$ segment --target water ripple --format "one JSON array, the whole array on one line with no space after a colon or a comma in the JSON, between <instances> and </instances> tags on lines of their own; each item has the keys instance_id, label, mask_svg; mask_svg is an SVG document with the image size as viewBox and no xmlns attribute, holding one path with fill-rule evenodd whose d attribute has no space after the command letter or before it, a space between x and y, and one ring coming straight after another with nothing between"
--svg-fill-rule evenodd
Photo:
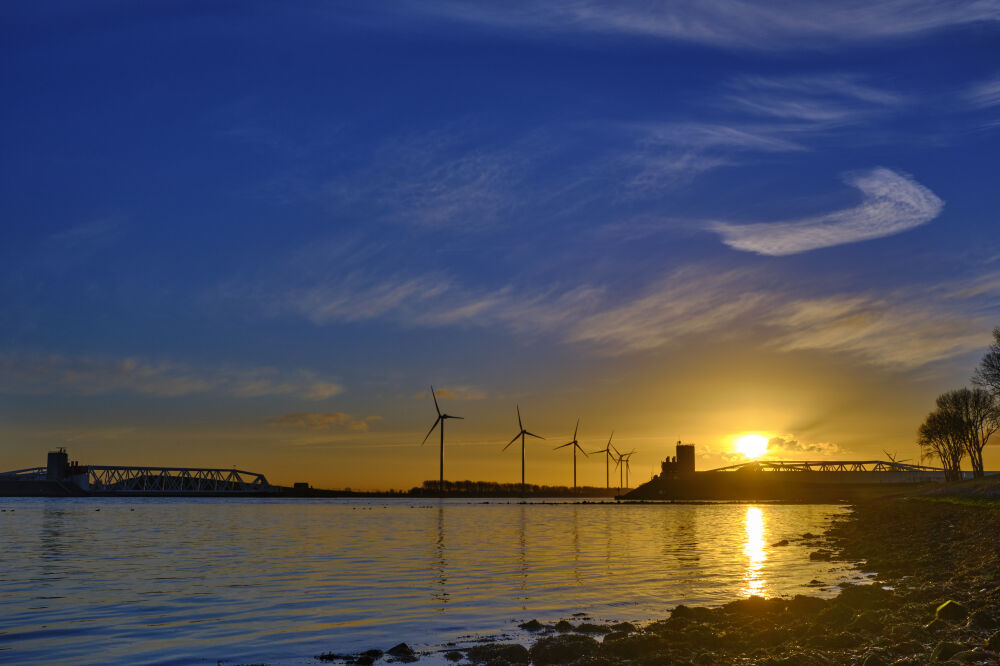
<instances>
[{"instance_id":1,"label":"water ripple","mask_svg":"<svg viewBox=\"0 0 1000 666\"><path fill-rule=\"evenodd\" d=\"M131 499L7 499L3 506L18 509L0 521L3 558L0 567L0 663L204 663L259 660L295 663L321 652L387 647L401 640L418 645L439 644L473 634L510 632L518 620L555 621L581 610L597 620L645 620L660 616L675 604L721 604L743 595L832 594L836 583L859 575L845 563L811 562L801 539L781 548L767 544L821 531L843 507L815 505L635 505L376 500L364 501ZM828 584L822 589L804 587L814 577Z\"/></svg>"}]
</instances>

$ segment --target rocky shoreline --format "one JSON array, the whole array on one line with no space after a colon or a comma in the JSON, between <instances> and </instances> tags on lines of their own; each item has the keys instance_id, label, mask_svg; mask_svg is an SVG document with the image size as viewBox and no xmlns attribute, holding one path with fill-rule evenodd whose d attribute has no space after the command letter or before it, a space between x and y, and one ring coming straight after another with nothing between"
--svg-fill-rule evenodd
<instances>
[{"instance_id":1,"label":"rocky shoreline","mask_svg":"<svg viewBox=\"0 0 1000 666\"><path fill-rule=\"evenodd\" d=\"M923 498L873 500L856 504L853 514L835 521L825 536L829 549L819 557L864 562L866 570L878 572L873 585L845 585L837 597L826 599L798 595L791 599L750 597L715 608L677 606L667 618L639 627L629 623L609 625L565 621L549 626L533 621L520 626L538 636L530 646L492 642L445 651L444 659L461 664L485 664L490 666L576 664L582 666L669 664L857 665L878 666L938 663L953 664L1000 664L1000 503ZM363 666L377 662L415 662L422 656L402 643L384 653L376 649L355 655L318 654L320 660Z\"/></svg>"}]
</instances>

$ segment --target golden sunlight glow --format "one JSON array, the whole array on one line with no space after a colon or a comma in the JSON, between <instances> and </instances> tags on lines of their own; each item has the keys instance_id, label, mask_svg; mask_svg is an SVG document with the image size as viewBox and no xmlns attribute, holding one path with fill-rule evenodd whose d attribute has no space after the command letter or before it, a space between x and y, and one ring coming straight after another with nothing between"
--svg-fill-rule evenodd
<instances>
[{"instance_id":1,"label":"golden sunlight glow","mask_svg":"<svg viewBox=\"0 0 1000 666\"><path fill-rule=\"evenodd\" d=\"M747 559L747 567L744 577L745 586L742 591L744 596L763 596L766 582L762 574L763 565L766 559L765 541L766 533L764 517L760 508L750 506L747 511L744 521L746 534L746 540L743 552Z\"/></svg>"},{"instance_id":2,"label":"golden sunlight glow","mask_svg":"<svg viewBox=\"0 0 1000 666\"><path fill-rule=\"evenodd\" d=\"M754 433L742 435L735 440L735 450L747 458L753 459L758 458L767 453L768 439L765 435Z\"/></svg>"}]
</instances>

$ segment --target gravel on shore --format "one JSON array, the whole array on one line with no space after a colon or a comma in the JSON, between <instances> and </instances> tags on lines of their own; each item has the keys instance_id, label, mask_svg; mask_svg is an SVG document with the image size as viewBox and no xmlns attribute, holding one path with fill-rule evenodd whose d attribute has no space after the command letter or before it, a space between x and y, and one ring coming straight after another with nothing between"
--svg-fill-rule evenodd
<instances>
[{"instance_id":1,"label":"gravel on shore","mask_svg":"<svg viewBox=\"0 0 1000 666\"><path fill-rule=\"evenodd\" d=\"M812 665L846 664L868 666L923 664L1000 664L1000 506L997 502L925 498L871 500L856 504L854 513L835 521L826 535L835 558L865 562L864 569L878 573L874 585L845 586L837 597L830 600L798 595L791 599L750 597L715 608L677 606L667 618L643 626L578 624L530 625L539 636L530 647L514 644L487 644L451 651L443 656L456 663L501 666L512 664L603 666L614 664L721 664ZM346 663L372 663L361 654Z\"/></svg>"}]
</instances>

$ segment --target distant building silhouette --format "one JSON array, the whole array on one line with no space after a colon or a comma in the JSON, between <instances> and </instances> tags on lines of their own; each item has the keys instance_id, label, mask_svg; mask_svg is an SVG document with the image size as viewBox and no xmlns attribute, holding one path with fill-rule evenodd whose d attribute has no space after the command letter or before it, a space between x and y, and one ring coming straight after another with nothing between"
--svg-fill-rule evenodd
<instances>
[{"instance_id":1,"label":"distant building silhouette","mask_svg":"<svg viewBox=\"0 0 1000 666\"><path fill-rule=\"evenodd\" d=\"M684 477L695 472L695 449L694 445L686 445L678 441L675 448L676 455L672 457L667 457L661 464L661 478L668 479L675 479Z\"/></svg>"}]
</instances>

